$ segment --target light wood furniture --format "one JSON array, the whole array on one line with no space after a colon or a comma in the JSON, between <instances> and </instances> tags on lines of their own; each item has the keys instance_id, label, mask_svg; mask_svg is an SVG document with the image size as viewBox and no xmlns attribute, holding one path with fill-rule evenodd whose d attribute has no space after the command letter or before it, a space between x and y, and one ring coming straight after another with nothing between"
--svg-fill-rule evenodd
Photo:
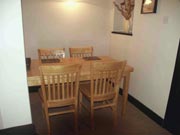
<instances>
[{"instance_id":1,"label":"light wood furniture","mask_svg":"<svg viewBox=\"0 0 180 135\"><path fill-rule=\"evenodd\" d=\"M43 106L45 113L48 128L48 132L50 135L50 117L55 115L59 115L69 113L74 113L74 117L75 129L76 133L78 129L78 97L79 81L79 77L81 66L81 64L65 64L67 65L62 65L44 66L40 66L41 82L42 100ZM51 112L52 107L53 108L60 108L65 107L67 108L68 106L71 107L67 109L62 110L58 110Z\"/></svg>"},{"instance_id":2,"label":"light wood furniture","mask_svg":"<svg viewBox=\"0 0 180 135\"><path fill-rule=\"evenodd\" d=\"M84 47L80 48L69 48L69 51L70 57L82 57L80 58L84 57L88 57L93 56L93 47Z\"/></svg>"},{"instance_id":3,"label":"light wood furniture","mask_svg":"<svg viewBox=\"0 0 180 135\"><path fill-rule=\"evenodd\" d=\"M83 81L90 80L90 63L93 61L87 61L80 58L64 58L62 62L54 64L55 65L73 63L82 63L82 67L80 75L80 81ZM29 87L34 86L39 86L41 85L40 74L39 69L38 69L41 63L36 59L37 60L32 59L31 61L31 65L30 70L27 71L27 77L28 85ZM121 114L123 117L126 111L126 107L128 95L129 85L130 78L131 72L135 71L134 70L132 66L126 65L123 75L123 98L122 105ZM100 56L101 60L97 60L100 61L117 61L107 56ZM45 65L49 65L48 63L46 64L42 64ZM52 65L52 63L49 64Z\"/></svg>"},{"instance_id":4,"label":"light wood furniture","mask_svg":"<svg viewBox=\"0 0 180 135\"><path fill-rule=\"evenodd\" d=\"M114 127L118 126L117 125L118 109L117 110L118 104L119 90L120 84L125 66L126 65L126 61L121 61L123 62L95 62L91 64L91 77L90 81L91 80L90 84L81 84L80 87L80 102L79 107L83 106L84 108L90 112L91 128L92 129L94 129L94 111L98 109L107 108L111 108L113 112L114 123ZM83 103L82 99L83 97L88 100L90 105L86 104Z\"/></svg>"},{"instance_id":5,"label":"light wood furniture","mask_svg":"<svg viewBox=\"0 0 180 135\"><path fill-rule=\"evenodd\" d=\"M39 60L50 59L54 59L65 58L65 49L63 48L39 48L38 51Z\"/></svg>"}]
</instances>

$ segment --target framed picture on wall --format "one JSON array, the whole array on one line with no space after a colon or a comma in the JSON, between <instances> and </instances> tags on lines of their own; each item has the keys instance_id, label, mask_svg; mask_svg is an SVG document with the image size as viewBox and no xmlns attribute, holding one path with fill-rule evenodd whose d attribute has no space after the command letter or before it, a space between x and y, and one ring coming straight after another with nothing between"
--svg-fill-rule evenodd
<instances>
[{"instance_id":1,"label":"framed picture on wall","mask_svg":"<svg viewBox=\"0 0 180 135\"><path fill-rule=\"evenodd\" d=\"M113 31L112 33L116 34L120 34L132 36L133 24L134 9L135 5L135 0L113 0L114 8L114 20Z\"/></svg>"},{"instance_id":2,"label":"framed picture on wall","mask_svg":"<svg viewBox=\"0 0 180 135\"><path fill-rule=\"evenodd\" d=\"M144 0L142 1L141 14L145 14L156 13L157 8L157 4L158 0Z\"/></svg>"}]
</instances>

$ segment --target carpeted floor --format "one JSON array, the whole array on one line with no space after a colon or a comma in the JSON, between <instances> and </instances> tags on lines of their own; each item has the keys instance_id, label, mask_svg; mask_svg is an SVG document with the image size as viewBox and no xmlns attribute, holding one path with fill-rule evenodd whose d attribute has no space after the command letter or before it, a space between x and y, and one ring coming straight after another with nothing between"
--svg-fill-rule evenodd
<instances>
[{"instance_id":1,"label":"carpeted floor","mask_svg":"<svg viewBox=\"0 0 180 135\"><path fill-rule=\"evenodd\" d=\"M79 117L79 135L171 135L169 132L162 128L153 121L150 119L135 107L132 104L128 103L127 108L127 112L125 118L123 118L119 117L118 129L114 130L113 127L112 113L110 109L104 109L95 111L95 130L91 131L89 124L89 116L87 112L83 111L81 115ZM35 125L37 133L40 135L47 135L47 128L44 115L41 107L40 100L39 96L37 92L33 92L31 93L30 94L30 99L32 115L33 123ZM63 115L55 116L51 118L52 132L53 135L73 135L75 134L73 128L73 115L71 114L65 114L67 115ZM121 103L121 95L119 98L119 104L122 104ZM120 113L120 105L119 106L119 115Z\"/></svg>"}]
</instances>

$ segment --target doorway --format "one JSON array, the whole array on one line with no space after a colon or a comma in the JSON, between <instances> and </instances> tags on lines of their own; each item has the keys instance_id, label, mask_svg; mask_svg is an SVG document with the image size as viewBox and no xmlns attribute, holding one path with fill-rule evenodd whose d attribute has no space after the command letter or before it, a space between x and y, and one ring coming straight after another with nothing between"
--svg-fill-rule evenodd
<instances>
[{"instance_id":1,"label":"doorway","mask_svg":"<svg viewBox=\"0 0 180 135\"><path fill-rule=\"evenodd\" d=\"M173 77L171 87L168 103L166 112L164 122L164 127L169 130L169 131L175 135L180 135L180 40L179 42L179 46L178 48L176 62Z\"/></svg>"}]
</instances>

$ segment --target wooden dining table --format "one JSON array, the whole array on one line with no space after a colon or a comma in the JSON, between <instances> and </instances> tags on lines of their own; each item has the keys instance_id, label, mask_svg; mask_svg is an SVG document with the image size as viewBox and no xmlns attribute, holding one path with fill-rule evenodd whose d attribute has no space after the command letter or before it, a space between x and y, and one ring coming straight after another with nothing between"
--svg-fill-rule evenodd
<instances>
[{"instance_id":1,"label":"wooden dining table","mask_svg":"<svg viewBox=\"0 0 180 135\"><path fill-rule=\"evenodd\" d=\"M30 68L27 72L27 78L28 86L31 87L36 86L40 86L41 84L41 82L39 68L40 65L59 65L71 63L81 63L82 65L82 67L80 75L80 81L83 81L90 80L90 66L91 62L98 61L118 61L108 56L99 56L97 57L101 59L99 60L88 60L81 58L68 58L58 59L61 61L57 62L53 63L54 62L47 63L43 63L37 59L32 59L31 62ZM130 79L130 75L134 70L134 68L132 66L128 65L126 65L123 75L123 93L122 98L123 96L122 104L121 115L122 117L125 115L127 102L128 98L129 83Z\"/></svg>"}]
</instances>

